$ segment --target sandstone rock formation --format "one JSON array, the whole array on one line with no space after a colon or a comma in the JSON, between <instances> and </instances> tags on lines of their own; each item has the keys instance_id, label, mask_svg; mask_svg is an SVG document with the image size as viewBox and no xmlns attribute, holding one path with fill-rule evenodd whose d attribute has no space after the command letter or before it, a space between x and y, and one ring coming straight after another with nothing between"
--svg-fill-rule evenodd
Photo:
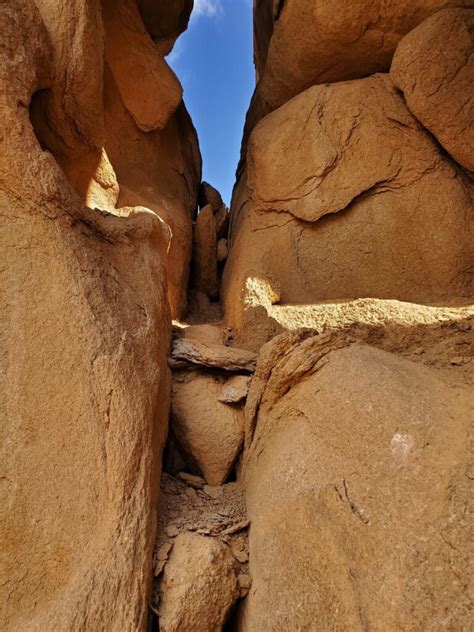
<instances>
[{"instance_id":1,"label":"sandstone rock formation","mask_svg":"<svg viewBox=\"0 0 474 632\"><path fill-rule=\"evenodd\" d=\"M221 630L229 614L231 607L239 596L234 559L229 548L215 539L186 532L176 538L169 561L166 566L161 584L160 615L160 629L164 632L187 632L191 630L199 630L213 632Z\"/></svg>"},{"instance_id":2,"label":"sandstone rock formation","mask_svg":"<svg viewBox=\"0 0 474 632\"><path fill-rule=\"evenodd\" d=\"M371 78L310 88L262 120L251 135L247 155L247 176L241 180L235 199L231 248L224 276L224 294L228 323L242 331L244 327L242 313L251 302L251 287L267 279L278 291L277 299L288 305L347 298L373 297L427 303L440 303L455 297L468 297L472 292L472 219L473 189L468 177L441 154L437 146L411 114L385 74Z\"/></svg>"},{"instance_id":3,"label":"sandstone rock formation","mask_svg":"<svg viewBox=\"0 0 474 632\"><path fill-rule=\"evenodd\" d=\"M312 335L276 337L262 352L247 410L253 439L247 453L246 484L250 529L250 570L254 581L242 613L241 630L312 629L316 620L320 629L354 630L423 629L428 625L438 629L462 629L469 626L468 599L465 589L469 529L466 517L469 461L468 432L473 405L468 389L448 386L441 370L432 369L333 334Z\"/></svg>"},{"instance_id":4,"label":"sandstone rock formation","mask_svg":"<svg viewBox=\"0 0 474 632\"><path fill-rule=\"evenodd\" d=\"M237 458L243 443L243 410L221 402L220 398L223 387L226 382L225 378L215 374L194 371L189 373L183 372L175 373L173 380L170 429L190 465L203 475L209 485L220 485L225 482Z\"/></svg>"},{"instance_id":5,"label":"sandstone rock formation","mask_svg":"<svg viewBox=\"0 0 474 632\"><path fill-rule=\"evenodd\" d=\"M45 0L38 0L37 4L53 44L53 65L54 81L33 96L31 110L33 125L42 147L52 152L83 201L91 208L99 208L115 214L127 214L121 208L140 206L151 210L168 225L168 291L173 317L178 317L184 312L192 246L192 220L196 207L201 165L196 134L181 98L181 86L143 26L135 4L132 0L121 0L117 3L79 0L53 5Z\"/></svg>"},{"instance_id":6,"label":"sandstone rock formation","mask_svg":"<svg viewBox=\"0 0 474 632\"><path fill-rule=\"evenodd\" d=\"M468 428L472 422L473 292L473 0L354 0L341 8L326 0L254 0L254 45L257 85L248 113L230 216L218 190L202 180L197 135L183 102L181 85L165 58L188 23L193 0L5 0L0 3L0 138L1 273L0 402L2 437L0 628L6 632L205 631L269 632L275 630L466 630L470 627L468 488L473 469Z\"/></svg>"},{"instance_id":7,"label":"sandstone rock formation","mask_svg":"<svg viewBox=\"0 0 474 632\"><path fill-rule=\"evenodd\" d=\"M316 3L298 0L292 2L260 0L255 3L255 60L259 80L248 115L246 136L260 118L312 85L365 77L377 72L387 71L397 45L401 38L429 16L445 7L472 6L471 0L400 0L388 3L377 0L359 0L341 8L329 0L324 0Z\"/></svg>"},{"instance_id":8,"label":"sandstone rock formation","mask_svg":"<svg viewBox=\"0 0 474 632\"><path fill-rule=\"evenodd\" d=\"M196 289L201 292L212 298L217 298L218 292L217 263L217 233L213 207L208 203L199 213L197 217L194 231L193 272L194 275L193 284Z\"/></svg>"},{"instance_id":9,"label":"sandstone rock formation","mask_svg":"<svg viewBox=\"0 0 474 632\"><path fill-rule=\"evenodd\" d=\"M0 627L4 630L144 630L147 624L162 447L166 433L170 388L169 371L166 360L170 334L166 254L169 243L169 229L143 197L115 207L126 162L143 194L146 177L132 154L118 156L105 140L110 126L108 81L103 96L103 21L119 19L124 3L113 12L103 3L84 1L52 3L45 0L14 0L0 4L1 56L1 239L6 266L2 266L1 346L2 490L1 529L3 546ZM155 154L164 172L180 164L182 173L174 176L176 210L181 208L189 231L188 252L183 247L182 260L190 259L191 213L198 192L200 156L180 153L180 136L187 133L176 98L165 130L147 135L138 129L116 92L116 108L124 114L113 121L115 134L125 120L151 149L159 134L167 137L166 151ZM197 179L189 199L181 197L182 177ZM140 122L143 114L127 101ZM184 264L181 284L188 271Z\"/></svg>"},{"instance_id":10,"label":"sandstone rock formation","mask_svg":"<svg viewBox=\"0 0 474 632\"><path fill-rule=\"evenodd\" d=\"M404 37L397 48L390 74L396 86L402 90L409 108L425 127L430 130L452 157L468 170L474 171L474 63L472 58L474 50L474 9L453 9L441 11L428 19Z\"/></svg>"},{"instance_id":11,"label":"sandstone rock formation","mask_svg":"<svg viewBox=\"0 0 474 632\"><path fill-rule=\"evenodd\" d=\"M175 362L179 362L220 369L225 371L236 372L253 372L256 362L256 355L252 352L234 347L227 347L223 345L209 344L197 340L187 339L179 339L173 342L171 359Z\"/></svg>"}]
</instances>

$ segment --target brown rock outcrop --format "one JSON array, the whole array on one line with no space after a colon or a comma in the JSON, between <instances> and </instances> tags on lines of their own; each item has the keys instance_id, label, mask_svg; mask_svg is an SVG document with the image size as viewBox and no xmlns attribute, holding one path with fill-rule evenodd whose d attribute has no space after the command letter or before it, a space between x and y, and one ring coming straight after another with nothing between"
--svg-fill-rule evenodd
<instances>
[{"instance_id":1,"label":"brown rock outcrop","mask_svg":"<svg viewBox=\"0 0 474 632\"><path fill-rule=\"evenodd\" d=\"M174 374L172 391L170 427L174 437L190 465L203 475L209 485L218 486L226 481L241 449L243 441L243 410L220 402L223 387L226 382L225 378L216 374L192 371L188 373L180 372Z\"/></svg>"},{"instance_id":2,"label":"brown rock outcrop","mask_svg":"<svg viewBox=\"0 0 474 632\"><path fill-rule=\"evenodd\" d=\"M86 3L82 0L52 4L46 0L37 0L53 46L54 80L51 85L35 94L30 108L35 131L43 148L51 151L84 202L91 208L99 208L117 214L127 214L121 208L138 206L152 210L168 227L168 291L173 317L178 317L184 312L192 247L192 220L196 206L201 166L196 132L181 100L181 86L144 28L134 2L127 0L116 3L105 2L101 9L99 1ZM107 62L104 64L104 30ZM155 9L163 16L164 6ZM138 70L137 66L146 65L146 71Z\"/></svg>"},{"instance_id":3,"label":"brown rock outcrop","mask_svg":"<svg viewBox=\"0 0 474 632\"><path fill-rule=\"evenodd\" d=\"M468 297L472 291L472 278L469 272L472 260L472 185L467 177L440 154L437 146L408 110L387 76L382 75L360 80L310 88L262 120L252 134L247 155L247 175L241 178L235 198L231 247L224 275L224 292L227 321L241 332L246 327L242 315L255 301L255 287L267 281L278 295L268 299L269 304L279 300L284 304L309 304L326 300L367 297L384 298L426 303L446 301L456 297Z\"/></svg>"},{"instance_id":4,"label":"brown rock outcrop","mask_svg":"<svg viewBox=\"0 0 474 632\"><path fill-rule=\"evenodd\" d=\"M177 38L187 27L193 6L193 0L162 0L158 3L154 0L137 0L137 5L144 23L148 31L152 37L161 54L166 55L170 53Z\"/></svg>"},{"instance_id":5,"label":"brown rock outcrop","mask_svg":"<svg viewBox=\"0 0 474 632\"><path fill-rule=\"evenodd\" d=\"M234 559L229 547L215 539L191 533L180 534L176 539L164 573L160 588L160 629L164 632L179 632L202 631L217 632L222 629L232 607L239 595Z\"/></svg>"},{"instance_id":6,"label":"brown rock outcrop","mask_svg":"<svg viewBox=\"0 0 474 632\"><path fill-rule=\"evenodd\" d=\"M347 4L343 9L329 0L310 2L304 0L271 2L267 0L255 3L255 59L259 81L252 102L247 120L246 137L260 118L312 85L365 77L374 73L388 70L393 54L400 39L429 16L446 7L472 6L471 0L399 0L389 3L378 0L359 0Z\"/></svg>"},{"instance_id":7,"label":"brown rock outcrop","mask_svg":"<svg viewBox=\"0 0 474 632\"><path fill-rule=\"evenodd\" d=\"M402 90L408 106L416 117L438 140L454 159L469 170L474 171L474 9L448 9L439 12L425 21L403 38L397 48L392 64L390 75L396 86Z\"/></svg>"},{"instance_id":8,"label":"brown rock outcrop","mask_svg":"<svg viewBox=\"0 0 474 632\"><path fill-rule=\"evenodd\" d=\"M247 405L248 432L254 437L247 453L246 483L250 530L250 566L253 582L242 613L241 630L313 629L316 620L320 629L353 630L423 629L427 623L434 628L456 630L469 626L468 599L465 589L469 534L467 518L469 453L468 430L472 411L469 391L459 385L456 390L446 383L444 373L333 334L317 336L307 335L278 337L263 349Z\"/></svg>"},{"instance_id":9,"label":"brown rock outcrop","mask_svg":"<svg viewBox=\"0 0 474 632\"><path fill-rule=\"evenodd\" d=\"M197 339L188 338L175 340L172 347L171 359L175 361L208 367L220 369L224 371L243 372L253 372L256 364L257 356L253 353L244 349L241 349L203 342Z\"/></svg>"},{"instance_id":10,"label":"brown rock outcrop","mask_svg":"<svg viewBox=\"0 0 474 632\"><path fill-rule=\"evenodd\" d=\"M105 28L105 48L106 60L112 71L119 92L123 102L138 127L145 132L164 128L181 102L183 89L174 73L160 54L146 31L138 10L135 0L103 0L102 4Z\"/></svg>"},{"instance_id":11,"label":"brown rock outcrop","mask_svg":"<svg viewBox=\"0 0 474 632\"><path fill-rule=\"evenodd\" d=\"M216 298L218 294L217 263L217 236L216 225L213 207L208 203L197 215L194 231L193 270L193 286L199 291L212 298Z\"/></svg>"},{"instance_id":12,"label":"brown rock outcrop","mask_svg":"<svg viewBox=\"0 0 474 632\"><path fill-rule=\"evenodd\" d=\"M102 109L102 27L100 3L14 0L0 4L1 38L0 84L2 153L0 157L1 243L8 265L2 267L0 410L3 437L1 523L3 549L0 627L4 630L144 630L147 621L161 456L167 422L170 378L166 358L170 335L166 258L170 230L145 204L123 205L119 212L112 212L120 189L105 148ZM94 189L91 206L100 200L109 213L85 207L89 186ZM170 134L169 148L180 135L179 112L174 115L176 133ZM193 168L199 172L199 157Z\"/></svg>"}]
</instances>

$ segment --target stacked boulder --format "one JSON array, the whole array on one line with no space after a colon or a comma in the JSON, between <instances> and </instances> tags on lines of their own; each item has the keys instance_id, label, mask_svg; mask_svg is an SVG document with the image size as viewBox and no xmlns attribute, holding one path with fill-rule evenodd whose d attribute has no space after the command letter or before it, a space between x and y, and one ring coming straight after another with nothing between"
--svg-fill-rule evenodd
<instances>
[{"instance_id":1,"label":"stacked boulder","mask_svg":"<svg viewBox=\"0 0 474 632\"><path fill-rule=\"evenodd\" d=\"M0 95L2 151L0 157L1 276L0 407L2 434L0 515L2 542L0 628L5 631L145 630L147 623L162 452L168 423L170 379L167 357L171 331L170 319L184 310L192 244L192 222L201 175L197 137L183 103L181 85L165 60L160 42L168 48L187 24L192 2L167 3L127 0L10 0L0 3Z\"/></svg>"},{"instance_id":2,"label":"stacked boulder","mask_svg":"<svg viewBox=\"0 0 474 632\"><path fill-rule=\"evenodd\" d=\"M473 465L468 441L472 410L473 237L474 75L474 12L471 2L409 0L389 3L360 0L346 4L344 11L327 1L265 2L255 1L255 53L258 83L248 114L241 161L232 204L229 254L223 280L226 325L236 328L240 346L260 352L245 409L245 448L242 467L250 526L249 545L252 586L239 612L237 628L243 632L289 630L461 630L469 628L469 480ZM294 330L304 324L307 329L275 336L282 329Z\"/></svg>"},{"instance_id":3,"label":"stacked boulder","mask_svg":"<svg viewBox=\"0 0 474 632\"><path fill-rule=\"evenodd\" d=\"M203 341L199 326L186 328L184 336L173 342L170 365L174 368L172 386L170 426L170 432L190 471L203 476L209 486L219 486L226 482L237 460L243 444L244 432L243 410L250 383L250 374L255 370L256 356L251 352L224 345L221 329L207 325L206 337ZM214 330L209 342L209 329ZM196 328L198 337L193 333Z\"/></svg>"},{"instance_id":4,"label":"stacked boulder","mask_svg":"<svg viewBox=\"0 0 474 632\"><path fill-rule=\"evenodd\" d=\"M211 299L217 299L219 295L219 284L222 265L227 257L227 236L229 212L222 200L220 193L207 182L202 182L198 198L199 209L194 228L194 245L192 267L192 288L204 294Z\"/></svg>"},{"instance_id":5,"label":"stacked boulder","mask_svg":"<svg viewBox=\"0 0 474 632\"><path fill-rule=\"evenodd\" d=\"M224 276L223 293L228 323L239 331L243 345L255 326L251 316L249 287L266 278L278 291L281 305L300 305L368 297L428 304L445 304L468 300L473 292L473 212L472 157L474 153L473 102L473 8L446 8L429 17L429 13L449 3L422 3L397 3L388 17L386 3L353 2L351 30L341 28L350 17L326 3L300 2L283 4L269 44L266 60L259 60L261 78L255 94L275 111L264 116L245 140L247 147L233 201L230 253ZM305 23L301 38L291 35ZM371 75L374 70L391 72Z\"/></svg>"}]
</instances>

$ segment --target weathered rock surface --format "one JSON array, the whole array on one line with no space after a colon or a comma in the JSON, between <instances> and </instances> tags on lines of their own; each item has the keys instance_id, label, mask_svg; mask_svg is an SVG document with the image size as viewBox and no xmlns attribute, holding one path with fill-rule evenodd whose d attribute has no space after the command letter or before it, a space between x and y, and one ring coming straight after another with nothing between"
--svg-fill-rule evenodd
<instances>
[{"instance_id":1,"label":"weathered rock surface","mask_svg":"<svg viewBox=\"0 0 474 632\"><path fill-rule=\"evenodd\" d=\"M31 95L52 85L52 64L55 60L41 16L33 2L20 0L1 4L0 14L3 43L1 65L2 152L1 163L2 252L8 253L8 266L2 269L1 411L3 432L1 520L3 557L0 626L3 630L141 630L145 628L151 577L151 556L155 532L160 456L165 434L169 392L169 373L165 362L170 330L165 281L166 238L158 219L149 212L131 208L123 219L85 208L51 154L41 149L27 114Z\"/></svg>"},{"instance_id":2,"label":"weathered rock surface","mask_svg":"<svg viewBox=\"0 0 474 632\"><path fill-rule=\"evenodd\" d=\"M249 376L238 375L229 378L225 383L219 396L219 401L225 403L238 403L246 399L249 390L251 379Z\"/></svg>"},{"instance_id":3,"label":"weathered rock surface","mask_svg":"<svg viewBox=\"0 0 474 632\"><path fill-rule=\"evenodd\" d=\"M390 75L396 86L403 91L408 107L422 124L432 132L452 157L469 170L474 171L474 9L457 9L453 8L438 12L404 37L398 46L392 64Z\"/></svg>"},{"instance_id":4,"label":"weathered rock surface","mask_svg":"<svg viewBox=\"0 0 474 632\"><path fill-rule=\"evenodd\" d=\"M200 178L199 156L190 131L186 138L185 115L176 99L168 111L178 108L162 131L145 133L138 128L129 111L144 125L153 118L122 89L126 110L109 68L103 82L103 32L121 20L124 6L97 2L61 2L14 0L1 3L0 97L2 150L0 161L1 248L9 265L2 268L0 407L3 452L2 456L1 527L3 548L0 629L7 631L144 630L147 623L161 458L168 417L170 380L166 357L170 336L166 254L169 244L169 228L151 209L144 194L150 172L139 168L146 162L162 173L154 180L155 194L169 173L175 173L160 193L185 211L189 235L188 262L191 248L191 208ZM143 197L125 200L126 173L130 173ZM125 27L138 27L132 37L150 39L135 17ZM130 151L131 135L149 140ZM145 77L131 76L145 89ZM133 51L121 50L121 60Z\"/></svg>"},{"instance_id":5,"label":"weathered rock surface","mask_svg":"<svg viewBox=\"0 0 474 632\"><path fill-rule=\"evenodd\" d=\"M102 7L104 16L106 60L112 71L119 92L123 102L139 128L146 132L164 128L181 102L183 89L174 73L160 54L146 31L135 0L103 0Z\"/></svg>"},{"instance_id":6,"label":"weathered rock surface","mask_svg":"<svg viewBox=\"0 0 474 632\"><path fill-rule=\"evenodd\" d=\"M203 475L209 485L220 485L227 479L240 451L243 441L243 410L223 403L219 399L226 379L216 374L192 371L174 373L171 402L171 430L190 466Z\"/></svg>"},{"instance_id":7,"label":"weathered rock surface","mask_svg":"<svg viewBox=\"0 0 474 632\"><path fill-rule=\"evenodd\" d=\"M186 533L178 536L175 540L172 552L166 565L160 587L160 629L164 632L188 632L192 630L206 632L220 632L232 607L239 595L239 591L235 569L235 562L229 547L215 539L191 533Z\"/></svg>"},{"instance_id":8,"label":"weathered rock surface","mask_svg":"<svg viewBox=\"0 0 474 632\"><path fill-rule=\"evenodd\" d=\"M227 322L241 331L243 327L242 315L263 283L269 285L276 298L268 297L268 303L306 304L335 299L371 297L426 303L439 303L454 298L469 297L472 293L472 225L473 188L470 180L439 152L438 147L408 110L387 75L379 75L371 78L310 88L262 120L252 134L247 155L247 174L239 183L235 197L231 247L225 270L223 288Z\"/></svg>"},{"instance_id":9,"label":"weathered rock surface","mask_svg":"<svg viewBox=\"0 0 474 632\"><path fill-rule=\"evenodd\" d=\"M200 158L196 133L185 107L181 104L164 130L145 133L139 129L123 104L117 89L112 73L106 69L105 76L105 93L106 148L120 184L120 194L116 205L119 210L105 209L119 214L122 206L141 206L154 212L168 228L167 264L168 293L173 318L179 318L186 308L186 298L192 247L192 216L196 205L197 189L200 178Z\"/></svg>"},{"instance_id":10,"label":"weathered rock surface","mask_svg":"<svg viewBox=\"0 0 474 632\"><path fill-rule=\"evenodd\" d=\"M469 626L466 565L469 547L469 528L467 518L469 454L468 433L473 401L461 383L455 390L444 382L444 373L367 346L356 344L343 335L305 336L280 336L264 347L247 405L248 430L253 439L247 453L246 484L250 529L250 566L253 582L242 613L241 630L313 629L315 620L321 629L354 630L423 629L428 624L437 629L461 630Z\"/></svg>"},{"instance_id":11,"label":"weathered rock surface","mask_svg":"<svg viewBox=\"0 0 474 632\"><path fill-rule=\"evenodd\" d=\"M194 231L194 243L192 267L193 273L193 287L197 290L212 298L216 298L218 294L217 263L217 234L216 225L213 208L209 203L199 213L196 219Z\"/></svg>"},{"instance_id":12,"label":"weathered rock surface","mask_svg":"<svg viewBox=\"0 0 474 632\"><path fill-rule=\"evenodd\" d=\"M271 2L267 0L255 3L255 48L256 64L259 80L247 120L247 135L260 118L312 85L365 77L374 73L388 70L393 54L400 39L429 16L445 7L472 6L471 0L399 0L387 3L380 0L358 0L347 5L343 10L331 0L312 2L301 0L289 2Z\"/></svg>"},{"instance_id":13,"label":"weathered rock surface","mask_svg":"<svg viewBox=\"0 0 474 632\"><path fill-rule=\"evenodd\" d=\"M151 210L168 226L167 269L169 298L173 317L180 317L186 306L186 296L192 247L192 220L197 201L197 191L201 178L200 154L195 130L182 102L180 85L158 51L142 23L134 3L125 0L118 3L105 2L101 10L98 0L51 3L47 0L38 0L37 4L53 44L52 56L54 79L47 88L37 92L33 97L30 109L35 132L43 148L51 151L84 203L91 208L99 208L115 214L127 215L127 207L141 207ZM136 70L134 63L146 65L149 73ZM164 4L155 4L155 11L164 16ZM168 77L174 88L167 89L162 77ZM104 63L104 30L108 62ZM158 94L166 89L164 101ZM156 120L160 129L154 129Z\"/></svg>"},{"instance_id":14,"label":"weathered rock surface","mask_svg":"<svg viewBox=\"0 0 474 632\"><path fill-rule=\"evenodd\" d=\"M232 372L246 371L251 372L255 369L256 359L256 355L252 352L246 350L233 347L227 347L223 345L209 344L197 340L187 339L179 339L174 341L170 357L174 360L207 367L216 368Z\"/></svg>"},{"instance_id":15,"label":"weathered rock surface","mask_svg":"<svg viewBox=\"0 0 474 632\"><path fill-rule=\"evenodd\" d=\"M158 3L154 0L137 0L137 5L144 23L148 31L152 37L159 51L162 55L166 55L170 53L177 38L187 27L193 6L193 0L162 0Z\"/></svg>"},{"instance_id":16,"label":"weathered rock surface","mask_svg":"<svg viewBox=\"0 0 474 632\"><path fill-rule=\"evenodd\" d=\"M217 258L218 262L223 262L227 259L228 253L228 244L227 239L223 238L220 238L217 244Z\"/></svg>"},{"instance_id":17,"label":"weathered rock surface","mask_svg":"<svg viewBox=\"0 0 474 632\"><path fill-rule=\"evenodd\" d=\"M221 209L224 204L221 195L217 189L207 182L203 181L200 187L198 198L199 205L202 210L208 205L212 205L211 206L215 214Z\"/></svg>"}]
</instances>

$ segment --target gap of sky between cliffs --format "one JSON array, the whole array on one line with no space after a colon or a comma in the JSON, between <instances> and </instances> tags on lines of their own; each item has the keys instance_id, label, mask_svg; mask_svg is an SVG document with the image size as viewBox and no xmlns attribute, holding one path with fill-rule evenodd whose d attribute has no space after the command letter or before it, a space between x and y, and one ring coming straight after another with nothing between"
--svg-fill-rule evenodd
<instances>
[{"instance_id":1,"label":"gap of sky between cliffs","mask_svg":"<svg viewBox=\"0 0 474 632\"><path fill-rule=\"evenodd\" d=\"M193 11L187 31L179 38L167 60L180 79L184 90L184 99L198 133L203 161L203 180L208 181L220 191L225 202L229 206L240 150L240 146L245 116L255 82L255 75L252 57L253 44L252 25L252 0L195 0Z\"/></svg>"}]
</instances>

